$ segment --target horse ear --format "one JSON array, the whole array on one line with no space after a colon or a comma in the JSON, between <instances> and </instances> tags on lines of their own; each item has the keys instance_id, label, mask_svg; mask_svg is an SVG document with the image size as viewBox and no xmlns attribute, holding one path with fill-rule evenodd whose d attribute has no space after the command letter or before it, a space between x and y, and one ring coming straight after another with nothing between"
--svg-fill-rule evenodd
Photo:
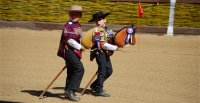
<instances>
[{"instance_id":1,"label":"horse ear","mask_svg":"<svg viewBox=\"0 0 200 103\"><path fill-rule=\"evenodd\" d=\"M135 45L136 41L135 35L136 31L136 27L133 25L132 24L133 32L130 44L133 45Z\"/></svg>"},{"instance_id":2,"label":"horse ear","mask_svg":"<svg viewBox=\"0 0 200 103\"><path fill-rule=\"evenodd\" d=\"M133 24L134 34L136 33L136 28Z\"/></svg>"},{"instance_id":3,"label":"horse ear","mask_svg":"<svg viewBox=\"0 0 200 103\"><path fill-rule=\"evenodd\" d=\"M131 45L135 45L136 41L135 35L133 35L131 39L132 39Z\"/></svg>"}]
</instances>

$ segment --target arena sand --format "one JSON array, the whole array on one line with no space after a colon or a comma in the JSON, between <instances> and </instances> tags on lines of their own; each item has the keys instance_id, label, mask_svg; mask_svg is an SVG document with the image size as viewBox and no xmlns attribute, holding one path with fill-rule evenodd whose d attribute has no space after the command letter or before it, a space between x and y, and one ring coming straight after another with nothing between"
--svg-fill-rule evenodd
<instances>
[{"instance_id":1,"label":"arena sand","mask_svg":"<svg viewBox=\"0 0 200 103\"><path fill-rule=\"evenodd\" d=\"M169 36L165 35L140 34L136 36L137 40L137 44L134 46L129 46L120 50L115 52L113 56L111 57L114 71L112 76L106 81L104 89L112 96L107 98L101 97L96 97L92 95L89 88L86 90L86 94L82 96L80 103L198 103L200 98L200 53L200 36L188 35ZM40 99L38 97L42 91L62 68L65 65L64 60L56 56L58 46L60 38L61 30L55 30L51 31L45 30L32 30L16 28L5 28L0 29L1 43L1 54L0 61L1 65L0 80L0 101L33 103L73 103L63 97L66 74L66 69L49 89L47 93L45 94L46 98ZM82 59L85 69L85 73L80 87L79 95L89 80L96 71L97 67L95 61L89 61L89 51L86 50L83 54L83 59Z\"/></svg>"}]
</instances>

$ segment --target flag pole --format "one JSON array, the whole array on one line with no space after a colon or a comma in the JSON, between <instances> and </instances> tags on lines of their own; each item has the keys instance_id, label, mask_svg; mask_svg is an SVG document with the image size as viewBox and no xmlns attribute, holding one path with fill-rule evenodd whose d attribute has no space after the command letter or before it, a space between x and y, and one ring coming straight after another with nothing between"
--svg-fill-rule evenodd
<instances>
[{"instance_id":1,"label":"flag pole","mask_svg":"<svg viewBox=\"0 0 200 103\"><path fill-rule=\"evenodd\" d=\"M140 27L140 18L143 14L143 12L141 4L141 0L139 0L138 7L138 37L137 41L138 45L138 51L139 49L139 41Z\"/></svg>"},{"instance_id":2,"label":"flag pole","mask_svg":"<svg viewBox=\"0 0 200 103\"><path fill-rule=\"evenodd\" d=\"M138 49L139 51L139 39L140 27L140 18L138 13L138 40L137 38ZM139 3L140 3L140 2L139 1Z\"/></svg>"}]
</instances>

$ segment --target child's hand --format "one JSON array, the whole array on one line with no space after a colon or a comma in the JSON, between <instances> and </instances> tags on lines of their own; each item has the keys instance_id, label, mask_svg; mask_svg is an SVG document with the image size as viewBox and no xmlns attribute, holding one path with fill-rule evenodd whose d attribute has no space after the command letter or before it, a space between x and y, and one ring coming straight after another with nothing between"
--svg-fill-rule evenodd
<instances>
[{"instance_id":1,"label":"child's hand","mask_svg":"<svg viewBox=\"0 0 200 103\"><path fill-rule=\"evenodd\" d=\"M82 45L80 50L82 51L86 50L85 49Z\"/></svg>"}]
</instances>

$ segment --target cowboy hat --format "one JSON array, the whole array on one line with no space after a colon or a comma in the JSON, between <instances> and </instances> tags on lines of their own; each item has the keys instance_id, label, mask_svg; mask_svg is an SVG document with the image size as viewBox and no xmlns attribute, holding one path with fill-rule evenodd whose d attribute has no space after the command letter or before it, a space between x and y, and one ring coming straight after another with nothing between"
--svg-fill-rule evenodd
<instances>
[{"instance_id":1,"label":"cowboy hat","mask_svg":"<svg viewBox=\"0 0 200 103\"><path fill-rule=\"evenodd\" d=\"M83 11L82 6L72 5L68 8L70 9L66 11L71 12L86 12L86 10L84 10Z\"/></svg>"},{"instance_id":2,"label":"cowboy hat","mask_svg":"<svg viewBox=\"0 0 200 103\"><path fill-rule=\"evenodd\" d=\"M92 15L93 18L87 22L92 22L97 20L98 19L104 18L110 14L112 13L105 13L101 11L99 12L98 12Z\"/></svg>"}]
</instances>

